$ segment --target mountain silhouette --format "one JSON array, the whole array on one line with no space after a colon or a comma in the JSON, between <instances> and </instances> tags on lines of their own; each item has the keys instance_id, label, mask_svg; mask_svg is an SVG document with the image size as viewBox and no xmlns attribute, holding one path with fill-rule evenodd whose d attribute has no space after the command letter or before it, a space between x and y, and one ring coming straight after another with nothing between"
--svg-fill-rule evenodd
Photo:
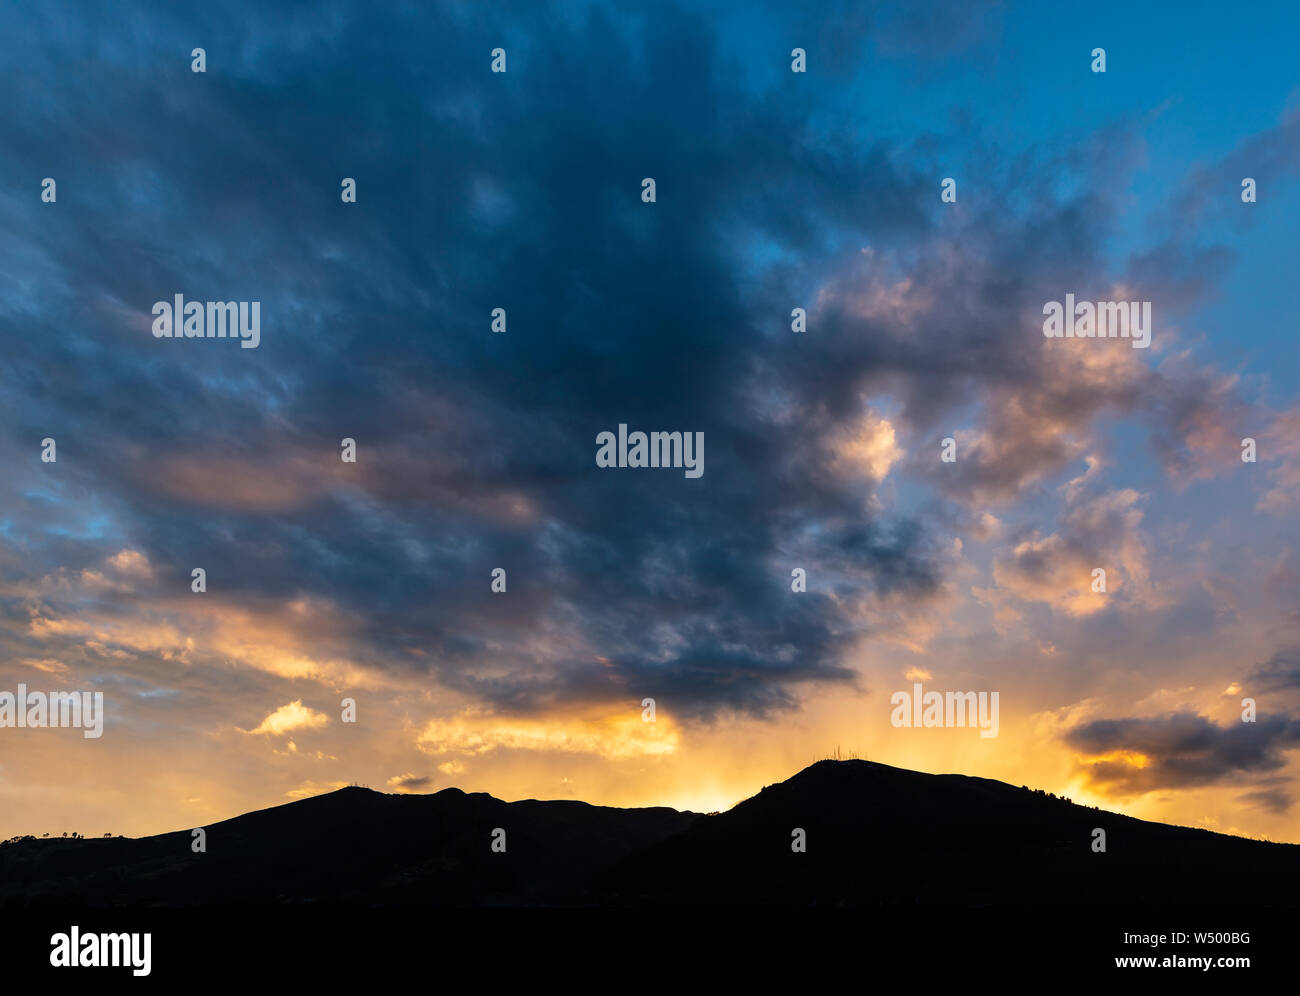
<instances>
[{"instance_id":1,"label":"mountain silhouette","mask_svg":"<svg viewBox=\"0 0 1300 996\"><path fill-rule=\"evenodd\" d=\"M857 760L818 762L723 813L706 815L663 808L619 809L571 801L505 801L452 788L428 795L389 795L354 787L207 825L205 853L193 853L189 830L143 838L23 838L0 847L0 906L276 906L296 904L390 906L1044 906L1295 906L1300 896L1300 845L1270 843L1133 819L980 777L929 774ZM496 829L505 830L506 850L498 854L491 847ZM1092 850L1096 828L1106 831L1106 852ZM804 831L806 852L792 850L795 829Z\"/></svg>"}]
</instances>

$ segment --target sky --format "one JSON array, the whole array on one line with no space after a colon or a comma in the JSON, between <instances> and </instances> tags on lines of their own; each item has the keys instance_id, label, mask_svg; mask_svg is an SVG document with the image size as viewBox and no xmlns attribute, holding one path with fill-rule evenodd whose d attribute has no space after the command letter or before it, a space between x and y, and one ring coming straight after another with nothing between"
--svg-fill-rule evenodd
<instances>
[{"instance_id":1,"label":"sky","mask_svg":"<svg viewBox=\"0 0 1300 996\"><path fill-rule=\"evenodd\" d=\"M188 828L357 783L386 792L483 791L499 796L720 811L836 750L899 766L1001 779L1143 818L1300 843L1300 535L1294 515L1300 478L1295 231L1300 215L1300 8L1187 4L1175 15L1118 3L493 3L354 3L6 5L0 14L11 97L0 135L0 690L101 692L104 732L0 727L0 833L146 834ZM1074 299L1152 303L1152 342L1044 337L1043 307ZM155 335L155 303L186 300L260 302L259 343ZM597 465L597 435L618 429L704 434L704 472ZM999 729L895 726L894 695L925 691L998 693Z\"/></svg>"}]
</instances>

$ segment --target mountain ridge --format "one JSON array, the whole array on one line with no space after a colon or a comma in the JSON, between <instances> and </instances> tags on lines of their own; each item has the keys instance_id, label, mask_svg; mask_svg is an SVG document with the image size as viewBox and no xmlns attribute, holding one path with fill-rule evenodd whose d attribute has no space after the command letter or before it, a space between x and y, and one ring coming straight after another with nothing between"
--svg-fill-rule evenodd
<instances>
[{"instance_id":1,"label":"mountain ridge","mask_svg":"<svg viewBox=\"0 0 1300 996\"><path fill-rule=\"evenodd\" d=\"M724 813L702 814L663 807L624 809L571 800L504 800L451 787L429 794L390 794L355 785L206 825L206 853L193 853L189 829L140 838L26 838L0 846L0 906L231 906L338 905L395 906L1039 906L1296 905L1300 892L1300 846L1144 821L976 776L925 773L862 760L825 760L760 790ZM1097 829L1105 832L1106 851L1094 850ZM504 831L505 851L492 848L499 831ZM792 849L801 830L806 850Z\"/></svg>"}]
</instances>

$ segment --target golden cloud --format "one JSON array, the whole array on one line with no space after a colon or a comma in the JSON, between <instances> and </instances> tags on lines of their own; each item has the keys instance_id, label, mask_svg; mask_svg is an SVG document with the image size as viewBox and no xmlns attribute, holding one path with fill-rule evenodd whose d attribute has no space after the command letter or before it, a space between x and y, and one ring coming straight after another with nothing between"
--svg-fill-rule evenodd
<instances>
[{"instance_id":1,"label":"golden cloud","mask_svg":"<svg viewBox=\"0 0 1300 996\"><path fill-rule=\"evenodd\" d=\"M280 735L296 729L307 728L316 728L328 724L328 718L323 714L305 706L301 700L296 700L280 707L266 717L259 726L252 730L244 731L251 735L264 734Z\"/></svg>"},{"instance_id":2,"label":"golden cloud","mask_svg":"<svg viewBox=\"0 0 1300 996\"><path fill-rule=\"evenodd\" d=\"M416 741L420 749L435 755L455 754L473 756L501 749L546 752L589 754L611 759L670 755L678 749L680 736L675 724L661 714L654 722L643 721L639 710L616 716L545 718L495 716L468 710L453 718L430 720Z\"/></svg>"}]
</instances>

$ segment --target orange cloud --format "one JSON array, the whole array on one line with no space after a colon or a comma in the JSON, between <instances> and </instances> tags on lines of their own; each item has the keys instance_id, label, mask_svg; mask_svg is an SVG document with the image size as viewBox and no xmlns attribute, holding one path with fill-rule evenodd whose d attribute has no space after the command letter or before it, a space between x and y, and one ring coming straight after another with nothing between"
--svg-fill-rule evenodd
<instances>
[{"instance_id":1,"label":"orange cloud","mask_svg":"<svg viewBox=\"0 0 1300 996\"><path fill-rule=\"evenodd\" d=\"M680 734L673 721L661 715L653 722L642 721L640 712L634 710L620 716L544 718L500 717L468 710L451 719L430 721L417 739L417 746L431 754L479 755L500 749L586 754L612 759L669 755L679 748Z\"/></svg>"},{"instance_id":2,"label":"orange cloud","mask_svg":"<svg viewBox=\"0 0 1300 996\"><path fill-rule=\"evenodd\" d=\"M892 466L904 455L904 451L897 445L895 429L889 420L868 411L848 433L834 444L834 466L841 472L864 474L877 481L883 480L888 474Z\"/></svg>"},{"instance_id":3,"label":"orange cloud","mask_svg":"<svg viewBox=\"0 0 1300 996\"><path fill-rule=\"evenodd\" d=\"M301 700L296 700L280 707L267 716L257 728L245 731L251 735L264 734L280 735L296 729L321 727L328 723L328 718L323 714L305 706Z\"/></svg>"}]
</instances>

